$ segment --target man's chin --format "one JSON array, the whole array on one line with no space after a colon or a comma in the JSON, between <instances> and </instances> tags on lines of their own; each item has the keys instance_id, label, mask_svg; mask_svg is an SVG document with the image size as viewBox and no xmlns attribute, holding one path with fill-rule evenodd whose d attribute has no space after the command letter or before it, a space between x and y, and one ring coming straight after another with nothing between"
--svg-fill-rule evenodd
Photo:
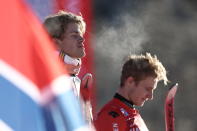
<instances>
[{"instance_id":1,"label":"man's chin","mask_svg":"<svg viewBox=\"0 0 197 131\"><path fill-rule=\"evenodd\" d=\"M82 58L86 56L86 53L82 53L80 56L80 58Z\"/></svg>"},{"instance_id":2,"label":"man's chin","mask_svg":"<svg viewBox=\"0 0 197 131\"><path fill-rule=\"evenodd\" d=\"M86 56L86 54L85 53L81 53L79 54L74 56L74 58L82 58Z\"/></svg>"},{"instance_id":3,"label":"man's chin","mask_svg":"<svg viewBox=\"0 0 197 131\"><path fill-rule=\"evenodd\" d=\"M144 104L144 102L140 102L142 103L137 103L136 106L142 107Z\"/></svg>"}]
</instances>

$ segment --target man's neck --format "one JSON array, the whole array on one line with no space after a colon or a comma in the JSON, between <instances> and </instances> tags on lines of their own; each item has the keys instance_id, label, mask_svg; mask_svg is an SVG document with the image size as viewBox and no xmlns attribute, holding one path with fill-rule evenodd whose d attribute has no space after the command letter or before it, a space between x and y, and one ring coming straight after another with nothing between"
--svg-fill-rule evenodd
<instances>
[{"instance_id":1,"label":"man's neck","mask_svg":"<svg viewBox=\"0 0 197 131\"><path fill-rule=\"evenodd\" d=\"M60 58L66 66L66 68L67 72L71 75L77 75L79 73L81 66L81 59L79 59L73 58L69 56L65 53L62 51L60 51L59 56Z\"/></svg>"},{"instance_id":2,"label":"man's neck","mask_svg":"<svg viewBox=\"0 0 197 131\"><path fill-rule=\"evenodd\" d=\"M124 89L123 88L125 87L119 87L118 91L116 92L125 98L128 99L127 92L126 93Z\"/></svg>"},{"instance_id":3,"label":"man's neck","mask_svg":"<svg viewBox=\"0 0 197 131\"><path fill-rule=\"evenodd\" d=\"M134 106L133 102L130 101L125 98L125 97L118 93L117 92L114 96L114 98L118 99L124 103L128 106L132 108L134 108Z\"/></svg>"}]
</instances>

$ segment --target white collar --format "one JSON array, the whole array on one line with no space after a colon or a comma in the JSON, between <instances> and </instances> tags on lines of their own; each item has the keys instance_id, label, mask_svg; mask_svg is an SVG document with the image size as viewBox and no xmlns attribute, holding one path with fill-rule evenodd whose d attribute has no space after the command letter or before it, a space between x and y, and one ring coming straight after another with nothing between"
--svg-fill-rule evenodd
<instances>
[{"instance_id":1,"label":"white collar","mask_svg":"<svg viewBox=\"0 0 197 131\"><path fill-rule=\"evenodd\" d=\"M65 54L63 61L64 59L64 63L69 64L76 66L81 65L81 59L79 59L73 58Z\"/></svg>"}]
</instances>

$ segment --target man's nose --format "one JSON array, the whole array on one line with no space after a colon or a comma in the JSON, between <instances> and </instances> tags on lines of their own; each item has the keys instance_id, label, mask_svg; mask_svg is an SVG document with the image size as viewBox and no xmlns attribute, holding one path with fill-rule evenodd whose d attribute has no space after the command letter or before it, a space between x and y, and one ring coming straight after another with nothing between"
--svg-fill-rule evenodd
<instances>
[{"instance_id":1,"label":"man's nose","mask_svg":"<svg viewBox=\"0 0 197 131\"><path fill-rule=\"evenodd\" d=\"M151 91L148 95L148 99L151 100L153 100L153 91Z\"/></svg>"}]
</instances>

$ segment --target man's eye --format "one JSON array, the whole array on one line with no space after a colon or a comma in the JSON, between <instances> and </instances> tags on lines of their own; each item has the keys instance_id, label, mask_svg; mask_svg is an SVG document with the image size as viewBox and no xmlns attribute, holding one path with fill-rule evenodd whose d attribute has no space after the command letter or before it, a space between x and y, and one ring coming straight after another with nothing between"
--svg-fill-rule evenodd
<instances>
[{"instance_id":1,"label":"man's eye","mask_svg":"<svg viewBox=\"0 0 197 131\"><path fill-rule=\"evenodd\" d=\"M73 34L73 37L77 38L80 37L80 34Z\"/></svg>"},{"instance_id":2,"label":"man's eye","mask_svg":"<svg viewBox=\"0 0 197 131\"><path fill-rule=\"evenodd\" d=\"M75 34L72 34L71 37L76 38L79 36Z\"/></svg>"}]
</instances>

